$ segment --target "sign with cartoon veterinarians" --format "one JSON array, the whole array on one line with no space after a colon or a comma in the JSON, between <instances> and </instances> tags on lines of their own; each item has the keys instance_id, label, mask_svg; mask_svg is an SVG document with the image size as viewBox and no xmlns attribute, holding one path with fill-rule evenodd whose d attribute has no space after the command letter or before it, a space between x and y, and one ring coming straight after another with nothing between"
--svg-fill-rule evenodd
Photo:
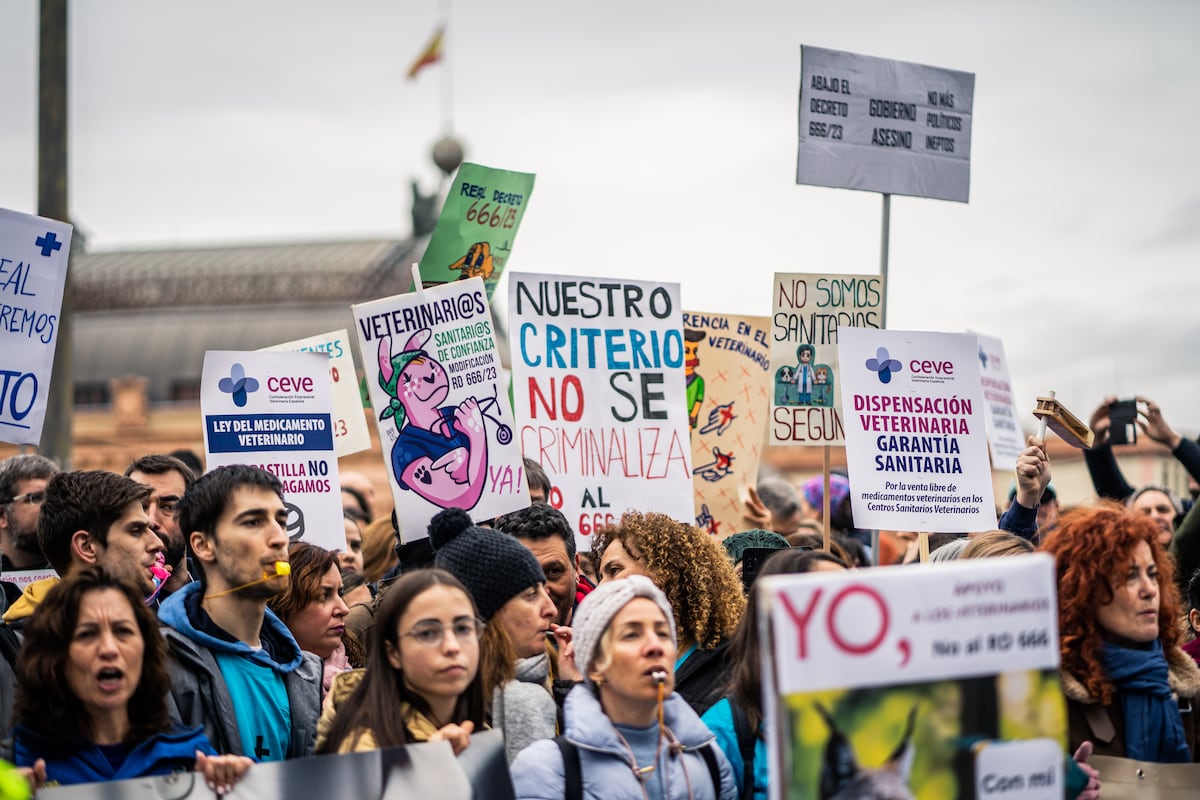
<instances>
[{"instance_id":1,"label":"sign with cartoon veterinarians","mask_svg":"<svg viewBox=\"0 0 1200 800\"><path fill-rule=\"evenodd\" d=\"M334 439L338 456L342 457L370 448L371 444L351 350L350 338L346 329L325 333L263 349L275 352L284 351L313 352L325 353L328 357L332 390Z\"/></svg>"},{"instance_id":2,"label":"sign with cartoon veterinarians","mask_svg":"<svg viewBox=\"0 0 1200 800\"><path fill-rule=\"evenodd\" d=\"M460 508L477 520L488 519L529 505L528 489L496 345L491 314L482 278L474 278L353 306L353 310L371 398L404 541L426 538L429 519L445 508Z\"/></svg>"},{"instance_id":3,"label":"sign with cartoon veterinarians","mask_svg":"<svg viewBox=\"0 0 1200 800\"><path fill-rule=\"evenodd\" d=\"M420 261L419 271L423 282L429 285L478 277L483 279L489 300L511 254L518 229L533 190L535 175L487 167L467 162L461 165L452 184L434 231Z\"/></svg>"},{"instance_id":4,"label":"sign with cartoon veterinarians","mask_svg":"<svg viewBox=\"0 0 1200 800\"><path fill-rule=\"evenodd\" d=\"M838 332L841 327L880 328L885 281L879 276L775 273L773 284L773 313L770 332L771 378L769 442L778 445L841 445L844 440L843 411L839 396Z\"/></svg>"},{"instance_id":5,"label":"sign with cartoon veterinarians","mask_svg":"<svg viewBox=\"0 0 1200 800\"><path fill-rule=\"evenodd\" d=\"M287 530L290 540L307 542L329 549L345 549L345 541L334 434L328 356L315 352L209 351L205 354L201 382L201 411L204 422L206 464L210 469L233 464L247 464L263 468L279 477L288 514Z\"/></svg>"},{"instance_id":6,"label":"sign with cartoon veterinarians","mask_svg":"<svg viewBox=\"0 0 1200 800\"><path fill-rule=\"evenodd\" d=\"M73 226L59 221L0 209L0 441L36 445L40 443L50 384Z\"/></svg>"},{"instance_id":7,"label":"sign with cartoon veterinarians","mask_svg":"<svg viewBox=\"0 0 1200 800\"><path fill-rule=\"evenodd\" d=\"M684 312L685 380L692 448L695 524L720 539L744 528L739 493L755 483L765 434L770 382L769 342L770 320L764 317L746 317L700 312Z\"/></svg>"},{"instance_id":8,"label":"sign with cartoon veterinarians","mask_svg":"<svg viewBox=\"0 0 1200 800\"><path fill-rule=\"evenodd\" d=\"M868 528L938 532L969 532L995 529L997 523L984 414L977 340L974 334L891 331L844 328L838 333L842 400L846 410L846 454L855 524Z\"/></svg>"},{"instance_id":9,"label":"sign with cartoon veterinarians","mask_svg":"<svg viewBox=\"0 0 1200 800\"><path fill-rule=\"evenodd\" d=\"M517 437L524 455L541 463L554 488L549 499L574 526L579 548L590 549L590 534L598 527L615 523L626 509L654 510L686 522L694 521L691 457L685 377L685 343L678 284L605 278L515 273L509 275L509 303L514 405L519 422Z\"/></svg>"}]
</instances>

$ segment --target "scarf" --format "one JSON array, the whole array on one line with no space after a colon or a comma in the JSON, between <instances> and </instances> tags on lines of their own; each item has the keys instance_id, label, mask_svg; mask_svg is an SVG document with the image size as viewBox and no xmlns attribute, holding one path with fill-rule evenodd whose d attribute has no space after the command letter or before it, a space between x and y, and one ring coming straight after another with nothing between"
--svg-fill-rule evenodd
<instances>
[{"instance_id":1,"label":"scarf","mask_svg":"<svg viewBox=\"0 0 1200 800\"><path fill-rule=\"evenodd\" d=\"M1126 756L1132 759L1158 763L1189 762L1191 757L1186 740L1178 704L1171 691L1168 681L1168 667L1161 642L1156 639L1148 649L1132 649L1104 642L1101 652L1101 661L1106 674L1115 686L1124 712L1125 726Z\"/></svg>"}]
</instances>

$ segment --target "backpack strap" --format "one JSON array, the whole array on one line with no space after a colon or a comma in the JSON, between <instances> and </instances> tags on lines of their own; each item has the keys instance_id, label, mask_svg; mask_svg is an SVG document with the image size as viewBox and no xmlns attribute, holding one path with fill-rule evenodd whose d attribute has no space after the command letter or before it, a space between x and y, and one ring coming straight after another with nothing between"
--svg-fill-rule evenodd
<instances>
[{"instance_id":1,"label":"backpack strap","mask_svg":"<svg viewBox=\"0 0 1200 800\"><path fill-rule=\"evenodd\" d=\"M563 735L555 736L553 740L560 750L563 758L565 784L564 800L582 800L582 780L581 761L578 748Z\"/></svg>"},{"instance_id":2,"label":"backpack strap","mask_svg":"<svg viewBox=\"0 0 1200 800\"><path fill-rule=\"evenodd\" d=\"M721 784L719 766L714 750L714 742L710 742L699 749L699 751L704 760L710 776L713 785L715 798L721 798Z\"/></svg>"},{"instance_id":3,"label":"backpack strap","mask_svg":"<svg viewBox=\"0 0 1200 800\"><path fill-rule=\"evenodd\" d=\"M751 728L749 720L744 707L730 698L729 702L740 755L743 762L743 778L741 800L751 800L754 795L754 764L756 752L757 736Z\"/></svg>"}]
</instances>

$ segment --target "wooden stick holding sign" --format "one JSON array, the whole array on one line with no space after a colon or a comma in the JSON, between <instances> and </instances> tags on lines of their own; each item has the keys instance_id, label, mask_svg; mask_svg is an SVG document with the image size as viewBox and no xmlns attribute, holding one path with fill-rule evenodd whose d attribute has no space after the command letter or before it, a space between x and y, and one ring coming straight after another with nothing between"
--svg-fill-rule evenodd
<instances>
[{"instance_id":1,"label":"wooden stick holding sign","mask_svg":"<svg viewBox=\"0 0 1200 800\"><path fill-rule=\"evenodd\" d=\"M823 549L826 553L831 551L831 522L830 515L831 465L831 449L829 445L823 445L823 479L824 483L822 504L823 508Z\"/></svg>"},{"instance_id":2,"label":"wooden stick holding sign","mask_svg":"<svg viewBox=\"0 0 1200 800\"><path fill-rule=\"evenodd\" d=\"M1044 442L1047 428L1055 431L1066 443L1080 449L1089 449L1094 443L1094 432L1055 399L1055 394L1052 390L1047 397L1037 397L1037 406L1032 413L1041 420L1038 435Z\"/></svg>"},{"instance_id":3,"label":"wooden stick holding sign","mask_svg":"<svg viewBox=\"0 0 1200 800\"><path fill-rule=\"evenodd\" d=\"M918 532L919 560L921 564L925 564L929 563L930 550L929 547L929 532L925 531Z\"/></svg>"}]
</instances>

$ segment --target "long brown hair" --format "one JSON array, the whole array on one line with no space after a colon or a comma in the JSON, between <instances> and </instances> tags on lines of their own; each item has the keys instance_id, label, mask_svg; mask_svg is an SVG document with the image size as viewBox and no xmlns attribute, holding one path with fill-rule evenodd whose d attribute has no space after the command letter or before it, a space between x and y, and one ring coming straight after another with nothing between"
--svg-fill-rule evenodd
<instances>
[{"instance_id":1,"label":"long brown hair","mask_svg":"<svg viewBox=\"0 0 1200 800\"><path fill-rule=\"evenodd\" d=\"M158 630L158 622L135 587L123 582L103 567L91 566L73 573L48 592L29 621L25 631L25 639L16 664L17 686L13 722L55 740L71 745L93 740L91 718L79 699L69 688L66 677L69 650L83 602L88 593L110 589L118 592L129 602L144 646L140 679L127 707L130 725L128 741L138 742L171 729L167 701L170 683L166 665L166 646Z\"/></svg>"},{"instance_id":2,"label":"long brown hair","mask_svg":"<svg viewBox=\"0 0 1200 800\"><path fill-rule=\"evenodd\" d=\"M405 684L402 672L393 668L388 657L388 647L400 649L398 622L414 600L427 589L439 584L461 590L470 602L474 613L478 613L469 591L451 573L438 569L422 569L402 576L391 585L381 603L375 623L375 633L372 637L368 666L360 684L341 706L323 743L317 754L337 753L342 741L354 741L364 731L370 731L379 748L398 746L414 741L402 714L398 713L397 701L405 702L426 716L432 716L428 702ZM480 668L457 702L451 719L439 721L445 724L471 720L477 730L482 729L485 715L481 662Z\"/></svg>"},{"instance_id":3,"label":"long brown hair","mask_svg":"<svg viewBox=\"0 0 1200 800\"><path fill-rule=\"evenodd\" d=\"M1114 599L1113 576L1126 572L1138 543L1146 542L1159 573L1159 639L1168 653L1178 645L1181 633L1178 623L1180 612L1179 594L1173 579L1174 568L1171 558L1158 543L1159 527L1146 516L1133 513L1114 503L1104 503L1095 507L1080 508L1064 513L1039 549L1055 556L1059 599L1059 620L1062 669L1081 681L1091 695L1108 704L1112 702L1115 688L1104 672L1100 655L1104 635L1097 619L1097 610Z\"/></svg>"}]
</instances>

